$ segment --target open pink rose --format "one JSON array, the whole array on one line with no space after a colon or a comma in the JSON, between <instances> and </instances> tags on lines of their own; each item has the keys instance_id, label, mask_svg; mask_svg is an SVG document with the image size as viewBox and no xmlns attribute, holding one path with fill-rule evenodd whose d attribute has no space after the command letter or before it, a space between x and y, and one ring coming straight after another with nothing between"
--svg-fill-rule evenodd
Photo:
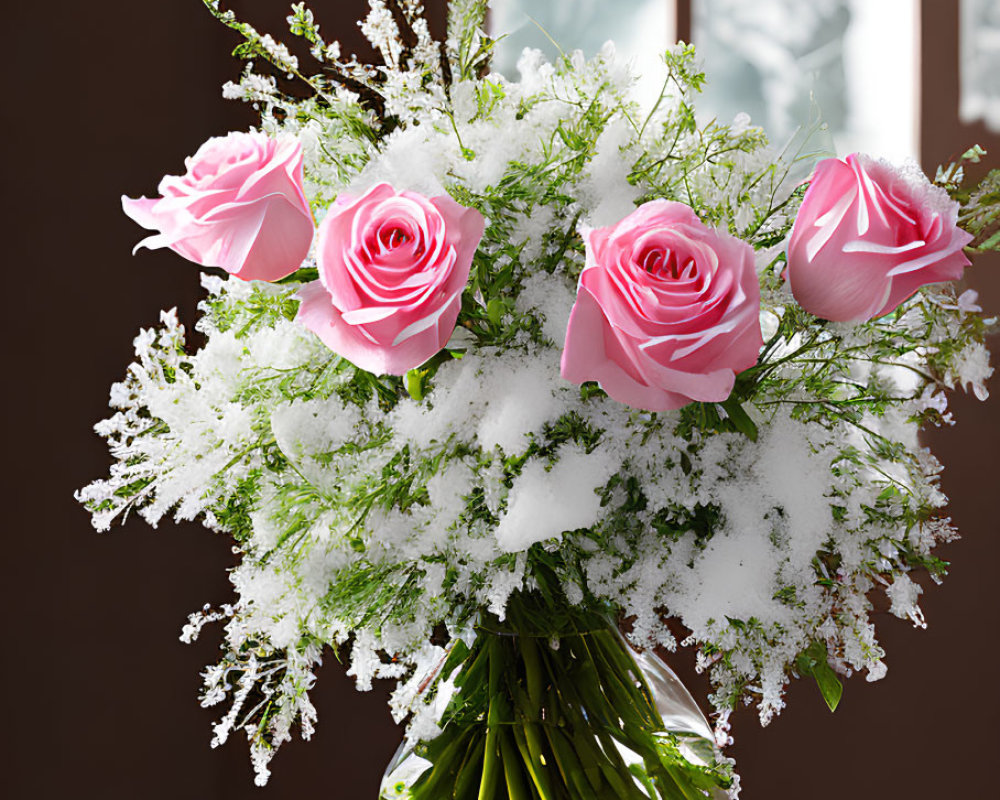
<instances>
[{"instance_id":1,"label":"open pink rose","mask_svg":"<svg viewBox=\"0 0 1000 800\"><path fill-rule=\"evenodd\" d=\"M447 196L428 198L411 191L398 191L383 182L359 197L341 194L320 225L317 253L320 280L303 286L298 295L301 301L297 319L320 337L327 346L362 369L378 374L403 374L442 350L454 329L473 256L484 232L484 219L478 211L460 205Z\"/></svg>"},{"instance_id":2,"label":"open pink rose","mask_svg":"<svg viewBox=\"0 0 1000 800\"><path fill-rule=\"evenodd\" d=\"M892 311L923 285L960 278L969 261L961 250L974 237L957 227L958 204L951 200L943 189L933 186L917 168L898 168L857 153L844 159L825 159L818 164L794 224L788 246L787 278L796 301L808 312L825 319L844 322L868 320Z\"/></svg>"},{"instance_id":3,"label":"open pink rose","mask_svg":"<svg viewBox=\"0 0 1000 800\"><path fill-rule=\"evenodd\" d=\"M609 396L629 406L654 411L676 409L692 401L723 401L729 396L737 373L755 364L762 342L759 320L760 295L752 248L738 239L703 225L690 207L676 201L656 200L647 203L613 226L585 231L586 263L579 282L577 299L570 316L561 366L563 377L572 382L597 381Z\"/></svg>"},{"instance_id":4,"label":"open pink rose","mask_svg":"<svg viewBox=\"0 0 1000 800\"><path fill-rule=\"evenodd\" d=\"M301 145L291 138L272 139L261 133L235 133L207 140L185 163L188 172L182 176L165 176L159 185L160 199L122 197L123 211L141 226L161 232L140 242L135 249L169 247L188 259L203 266L220 267L242 279L274 281L296 271L308 253L314 233L313 217L303 191Z\"/></svg>"}]
</instances>

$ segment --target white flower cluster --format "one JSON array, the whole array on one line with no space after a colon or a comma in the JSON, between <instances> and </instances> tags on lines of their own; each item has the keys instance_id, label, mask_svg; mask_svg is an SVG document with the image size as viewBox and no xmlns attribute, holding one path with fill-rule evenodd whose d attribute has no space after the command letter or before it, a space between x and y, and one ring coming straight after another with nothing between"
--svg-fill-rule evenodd
<instances>
[{"instance_id":1,"label":"white flower cluster","mask_svg":"<svg viewBox=\"0 0 1000 800\"><path fill-rule=\"evenodd\" d=\"M916 439L921 423L948 421L942 386L971 385L980 397L990 370L975 299L943 289L925 290L890 317L857 326L821 325L793 306L780 278L782 253L796 201L784 158L763 148L759 131L746 124L695 126L689 99L698 82L688 51L670 53L663 70L675 87L652 112L630 101L630 73L609 47L588 63L578 53L555 66L526 51L518 83L493 75L454 81L450 88L421 86L422 67L389 69L383 90L401 124L376 144L353 131L352 121L309 100L281 127L303 141L310 198L320 211L340 190L359 192L382 181L431 195L447 192L479 207L488 220L480 252L506 283L490 284L496 301L473 297L489 327L460 327L422 391L408 393L404 381L361 373L294 321L297 281L271 285L208 277L200 322L207 344L190 354L174 312L136 339L136 361L111 393L115 416L97 426L116 459L110 477L79 492L101 531L132 507L154 526L167 512L233 535L244 558L230 576L238 597L229 607L192 616L183 637L193 639L206 621L226 620L225 657L206 673L205 705L229 698L232 705L215 730L218 743L237 727L248 730L260 783L266 780L268 758L297 720L307 736L316 717L307 695L324 648L351 644L350 671L363 690L379 677L400 681L391 703L397 720L412 714L411 739L430 737L447 693L423 691L444 657L446 638L464 636L481 608L502 617L510 594L535 585L534 565L553 570L570 602L607 603L632 620L631 639L640 646L692 645L714 682L721 723L740 700L756 700L764 722L783 706L782 693L801 653L819 642L840 672L886 672L870 613L872 590L884 590L894 614L922 625L912 568L942 571L931 550L954 533L939 513L938 464ZM742 236L757 249L766 343L757 384L747 389L743 424L713 403L653 415L560 379L559 360L582 258L577 226L610 224L653 195L683 200L708 221ZM393 66L402 53L387 4L373 0L363 30ZM274 81L248 73L227 95L274 103ZM425 29L417 26L416 66L439 58ZM274 58L290 64L290 54L270 40Z\"/></svg>"}]
</instances>

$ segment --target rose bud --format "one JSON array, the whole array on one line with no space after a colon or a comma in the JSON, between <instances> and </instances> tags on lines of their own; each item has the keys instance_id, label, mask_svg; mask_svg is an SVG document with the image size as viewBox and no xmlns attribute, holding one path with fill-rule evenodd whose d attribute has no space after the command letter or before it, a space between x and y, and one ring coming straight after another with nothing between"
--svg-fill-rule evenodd
<instances>
[{"instance_id":1,"label":"rose bud","mask_svg":"<svg viewBox=\"0 0 1000 800\"><path fill-rule=\"evenodd\" d=\"M690 207L676 201L656 200L643 205L614 226L585 231L586 263L579 280L578 295L570 316L562 359L562 376L571 382L597 381L610 397L627 405L651 411L675 409L694 401L723 401L730 395L737 373L755 364L762 342L759 320L760 294L752 248L743 241L705 226Z\"/></svg>"},{"instance_id":2,"label":"rose bud","mask_svg":"<svg viewBox=\"0 0 1000 800\"><path fill-rule=\"evenodd\" d=\"M804 310L824 319L846 322L865 321L891 312L923 285L960 278L969 262L962 250L974 237L957 227L958 204L950 199L944 189L932 185L918 168L897 168L859 153L843 159L824 159L817 166L793 226L787 249L788 264L786 275L795 298Z\"/></svg>"},{"instance_id":3,"label":"rose bud","mask_svg":"<svg viewBox=\"0 0 1000 800\"><path fill-rule=\"evenodd\" d=\"M298 292L301 302L297 320L316 334L328 347L357 366L375 374L403 374L442 350L454 330L473 257L484 231L485 220L478 211L460 205L447 196L428 198L411 191L398 191L383 182L359 197L341 194L320 225L317 249L319 280L306 285Z\"/></svg>"},{"instance_id":4,"label":"rose bud","mask_svg":"<svg viewBox=\"0 0 1000 800\"><path fill-rule=\"evenodd\" d=\"M314 232L314 221L303 190L301 145L292 137L273 139L261 133L232 133L207 140L185 163L188 172L182 176L165 176L159 185L160 199L122 197L123 211L141 226L161 232L140 242L135 249L169 247L192 262L209 267L220 267L241 279L275 281L296 271L308 254Z\"/></svg>"}]
</instances>

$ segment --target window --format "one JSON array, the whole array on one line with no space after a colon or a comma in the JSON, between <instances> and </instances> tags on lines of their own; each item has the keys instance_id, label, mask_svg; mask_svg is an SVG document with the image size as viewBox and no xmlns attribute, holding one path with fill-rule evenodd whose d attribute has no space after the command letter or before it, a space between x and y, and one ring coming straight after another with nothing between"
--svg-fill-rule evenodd
<instances>
[{"instance_id":1,"label":"window","mask_svg":"<svg viewBox=\"0 0 1000 800\"><path fill-rule=\"evenodd\" d=\"M1000 4L994 0L961 0L960 16L961 119L967 123L982 120L990 131L1000 134Z\"/></svg>"},{"instance_id":2,"label":"window","mask_svg":"<svg viewBox=\"0 0 1000 800\"><path fill-rule=\"evenodd\" d=\"M743 110L779 144L818 115L829 125L830 147L840 154L863 149L893 159L918 155L919 71L919 0L753 0L580 0L540 3L535 0L494 0L491 27L510 34L500 44L495 66L503 73L516 77L516 61L525 46L537 47L552 57L558 53L553 41L565 50L580 49L589 57L608 39L613 39L619 51L633 57L640 72L684 31L678 20L692 19L690 35L706 64L709 79L698 112L728 120ZM994 87L1000 79L1000 15L995 0L963 0L970 6L982 6L977 19L993 18L993 37L984 46L994 60L973 74L987 73ZM660 86L646 86L642 90L654 95ZM981 104L981 92L971 102Z\"/></svg>"},{"instance_id":3,"label":"window","mask_svg":"<svg viewBox=\"0 0 1000 800\"><path fill-rule=\"evenodd\" d=\"M561 48L565 53L579 48L588 58L597 53L606 41L613 40L619 53L632 57L640 75L653 73L647 66L656 63L666 48L676 40L676 9L673 0L578 0L540 3L536 0L494 0L491 9L491 30L507 34L498 46L493 68L510 77L517 77L516 63L525 47L539 48L551 59L557 56ZM659 94L660 84L649 85L648 81L640 81L640 91L646 96Z\"/></svg>"}]
</instances>

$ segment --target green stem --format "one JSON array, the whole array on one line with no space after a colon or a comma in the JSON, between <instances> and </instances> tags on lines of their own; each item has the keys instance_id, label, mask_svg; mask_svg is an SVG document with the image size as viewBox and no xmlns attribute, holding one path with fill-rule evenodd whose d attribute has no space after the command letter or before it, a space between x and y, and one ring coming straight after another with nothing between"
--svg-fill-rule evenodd
<instances>
[{"instance_id":1,"label":"green stem","mask_svg":"<svg viewBox=\"0 0 1000 800\"><path fill-rule=\"evenodd\" d=\"M491 800L495 795L495 783L499 765L498 760L500 756L498 738L500 720L499 715L499 707L501 702L500 687L503 665L501 661L501 644L495 636L488 642L489 662L489 708L487 716L487 729L484 750L484 756L478 800Z\"/></svg>"},{"instance_id":2,"label":"green stem","mask_svg":"<svg viewBox=\"0 0 1000 800\"><path fill-rule=\"evenodd\" d=\"M716 764L690 763L681 753L678 737L665 729L654 696L632 654L604 609L572 606L558 593L543 589L515 594L508 605L506 621L483 611L475 640L455 671L437 680L453 679L457 688L443 719L440 735L417 750L431 764L410 786L409 800L698 800L732 782L727 772Z\"/></svg>"}]
</instances>

